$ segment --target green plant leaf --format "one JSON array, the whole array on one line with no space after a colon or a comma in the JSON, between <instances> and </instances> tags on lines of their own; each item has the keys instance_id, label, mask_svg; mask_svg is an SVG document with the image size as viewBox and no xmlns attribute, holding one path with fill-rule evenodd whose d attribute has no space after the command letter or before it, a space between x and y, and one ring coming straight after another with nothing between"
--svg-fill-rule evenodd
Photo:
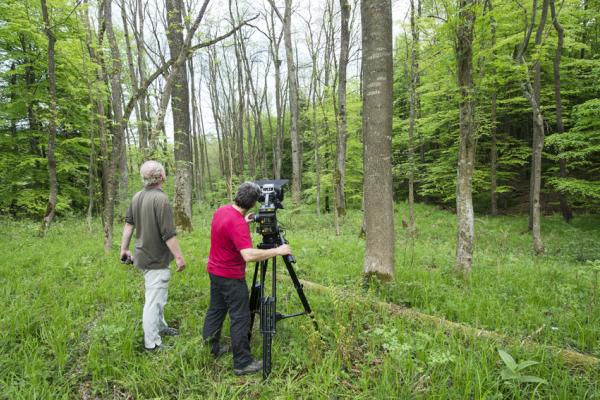
<instances>
[{"instance_id":1,"label":"green plant leaf","mask_svg":"<svg viewBox=\"0 0 600 400\"><path fill-rule=\"evenodd\" d=\"M514 359L510 354L503 350L499 349L498 348L498 352L502 360L506 366L506 367L512 371L516 371L517 369L517 365Z\"/></svg>"},{"instance_id":2,"label":"green plant leaf","mask_svg":"<svg viewBox=\"0 0 600 400\"><path fill-rule=\"evenodd\" d=\"M516 371L520 371L530 366L535 365L540 363L536 361L526 360L528 361L524 361L518 364L516 368Z\"/></svg>"},{"instance_id":3,"label":"green plant leaf","mask_svg":"<svg viewBox=\"0 0 600 400\"><path fill-rule=\"evenodd\" d=\"M515 377L515 381L523 383L532 383L545 384L549 384L546 380L536 376L524 375L525 376L520 376L516 378Z\"/></svg>"}]
</instances>

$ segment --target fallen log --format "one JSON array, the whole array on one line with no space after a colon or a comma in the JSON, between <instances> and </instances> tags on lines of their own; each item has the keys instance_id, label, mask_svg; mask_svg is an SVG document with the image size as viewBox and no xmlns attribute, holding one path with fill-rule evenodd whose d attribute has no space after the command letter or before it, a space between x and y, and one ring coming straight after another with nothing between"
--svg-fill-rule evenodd
<instances>
[{"instance_id":1,"label":"fallen log","mask_svg":"<svg viewBox=\"0 0 600 400\"><path fill-rule=\"evenodd\" d=\"M567 364L576 367L591 368L600 366L600 360L596 357L569 349L539 343L529 338L518 340L493 331L473 327L455 322L442 318L419 312L413 309L381 301L375 301L377 307L394 315L398 315L409 319L421 321L426 321L437 327L439 327L460 333L467 337L481 337L522 346L530 349L539 348L543 348L557 355ZM299 280L305 288L319 292L331 294L333 292L340 293L347 297L351 297L350 293L342 289L324 286L310 281Z\"/></svg>"}]
</instances>

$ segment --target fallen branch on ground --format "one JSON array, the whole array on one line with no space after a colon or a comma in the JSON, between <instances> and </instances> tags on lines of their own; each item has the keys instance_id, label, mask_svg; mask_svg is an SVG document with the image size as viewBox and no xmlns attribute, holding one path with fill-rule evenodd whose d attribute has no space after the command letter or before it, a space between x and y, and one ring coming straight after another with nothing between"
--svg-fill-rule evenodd
<instances>
[{"instance_id":1,"label":"fallen branch on ground","mask_svg":"<svg viewBox=\"0 0 600 400\"><path fill-rule=\"evenodd\" d=\"M600 365L600 359L590 355L581 353L573 350L561 348L556 346L542 344L527 338L521 340L508 337L499 333L483 329L476 328L427 314L419 312L413 309L381 301L376 301L376 306L381 309L395 315L399 315L413 320L426 321L438 327L461 333L465 336L476 337L481 337L522 346L526 348L543 348L557 355L567 364L573 366L588 368L596 367ZM304 287L322 293L330 293L335 292L342 293L348 298L349 293L341 289L324 286L310 281L300 280Z\"/></svg>"}]
</instances>

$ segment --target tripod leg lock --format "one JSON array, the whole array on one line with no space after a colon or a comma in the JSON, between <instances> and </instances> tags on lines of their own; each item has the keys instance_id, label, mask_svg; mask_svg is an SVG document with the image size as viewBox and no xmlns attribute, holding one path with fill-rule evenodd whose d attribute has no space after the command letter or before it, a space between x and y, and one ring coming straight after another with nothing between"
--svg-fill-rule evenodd
<instances>
[{"instance_id":1,"label":"tripod leg lock","mask_svg":"<svg viewBox=\"0 0 600 400\"><path fill-rule=\"evenodd\" d=\"M270 296L265 298L261 299L260 310L260 332L262 333L275 334L276 328L276 302L275 297Z\"/></svg>"}]
</instances>

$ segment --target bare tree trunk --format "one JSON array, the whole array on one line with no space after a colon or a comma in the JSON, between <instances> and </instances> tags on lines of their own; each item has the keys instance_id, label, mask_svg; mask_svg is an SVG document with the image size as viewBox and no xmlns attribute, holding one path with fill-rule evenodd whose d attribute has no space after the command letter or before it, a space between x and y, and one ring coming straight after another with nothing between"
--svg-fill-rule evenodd
<instances>
[{"instance_id":1,"label":"bare tree trunk","mask_svg":"<svg viewBox=\"0 0 600 400\"><path fill-rule=\"evenodd\" d=\"M364 265L364 272L366 276L374 275L386 280L394 280L395 270L394 206L393 202L391 162L392 122L393 113L392 108L393 65L391 0L361 0L362 29L362 56L364 87L363 106L364 162L364 190L366 239Z\"/></svg>"},{"instance_id":2,"label":"bare tree trunk","mask_svg":"<svg viewBox=\"0 0 600 400\"><path fill-rule=\"evenodd\" d=\"M497 148L497 88L495 61L496 61L496 24L493 7L492 0L487 0L487 4L490 14L489 21L491 29L491 47L492 45L491 73L493 77L492 85L493 85L491 96L491 123L490 134L491 138L490 157L491 168L490 173L490 177L491 215L498 215L497 196L497 159L498 155Z\"/></svg>"},{"instance_id":3,"label":"bare tree trunk","mask_svg":"<svg viewBox=\"0 0 600 400\"><path fill-rule=\"evenodd\" d=\"M285 0L285 9L283 18L272 0L269 1L283 23L284 40L286 55L287 74L288 81L291 122L290 130L292 154L292 183L291 188L293 201L296 206L300 204L301 200L301 182L302 178L301 173L301 153L298 126L299 111L298 100L298 82L296 72L296 66L294 60L294 52L291 33L291 10L292 0Z\"/></svg>"},{"instance_id":4,"label":"bare tree trunk","mask_svg":"<svg viewBox=\"0 0 600 400\"><path fill-rule=\"evenodd\" d=\"M460 91L460 131L456 197L457 207L457 219L458 229L456 251L455 272L460 274L467 279L471 272L472 264L474 233L474 213L472 199L472 181L476 143L474 135L474 116L472 66L472 54L473 32L475 21L475 14L474 9L475 0L459 0L459 24L457 29L456 48L458 84Z\"/></svg>"},{"instance_id":5,"label":"bare tree trunk","mask_svg":"<svg viewBox=\"0 0 600 400\"><path fill-rule=\"evenodd\" d=\"M113 134L112 149L108 171L107 182L107 193L105 194L104 209L104 229L105 241L104 246L105 252L109 252L112 246L115 198L116 198L119 179L118 167L121 159L124 134L122 100L121 76L122 66L121 58L113 28L112 17L112 5L111 0L104 0L104 17L103 21L109 42L112 60L112 69L109 74L110 78L111 100L112 118L111 129Z\"/></svg>"},{"instance_id":6,"label":"bare tree trunk","mask_svg":"<svg viewBox=\"0 0 600 400\"><path fill-rule=\"evenodd\" d=\"M346 90L347 67L349 54L349 28L350 6L347 0L340 0L341 18L340 56L338 70L339 79L338 90L338 131L337 142L336 163L334 179L335 194L336 200L336 212L338 217L345 215L346 210L345 187L345 167L347 132Z\"/></svg>"},{"instance_id":7,"label":"bare tree trunk","mask_svg":"<svg viewBox=\"0 0 600 400\"><path fill-rule=\"evenodd\" d=\"M543 116L541 112L541 67L539 59L535 59L533 68L534 70L534 78L533 91L530 100L533 110L533 141L532 172L532 212L531 216L533 240L533 247L536 254L543 253L544 248L541 236L541 212L540 207L541 174L542 151L543 151L545 131ZM544 0L542 8L542 12L535 40L536 47L541 46L543 37L543 33L547 17L548 9L548 0Z\"/></svg>"},{"instance_id":8,"label":"bare tree trunk","mask_svg":"<svg viewBox=\"0 0 600 400\"><path fill-rule=\"evenodd\" d=\"M50 105L50 113L48 143L47 156L49 179L49 195L47 208L41 225L40 232L42 236L46 234L55 214L58 190L56 166L56 161L54 152L56 143L57 127L57 105L56 82L55 47L56 40L50 24L46 0L41 0L41 5L44 23L44 30L48 40L48 78Z\"/></svg>"},{"instance_id":9,"label":"bare tree trunk","mask_svg":"<svg viewBox=\"0 0 600 400\"><path fill-rule=\"evenodd\" d=\"M558 20L558 16L556 13L554 0L549 0L549 3L553 25L557 33L557 48L553 64L556 110L556 116L557 134L562 134L564 131L564 127L562 117L561 87L560 66L564 37L564 31ZM566 222L570 222L573 216L572 211L564 194L560 193L560 201L561 211L563 218ZM566 161L563 157L559 159L560 173L560 178L567 178L567 172Z\"/></svg>"},{"instance_id":10,"label":"bare tree trunk","mask_svg":"<svg viewBox=\"0 0 600 400\"><path fill-rule=\"evenodd\" d=\"M202 144L201 151L204 153L202 158L206 164L201 168L206 170L208 179L208 187L210 191L214 190L212 180L210 165L208 157L208 151L207 149L208 145L204 123L202 108L201 97L202 89L201 91L202 81L203 80L199 79L198 98L197 105L198 103L198 113L200 126L200 130L202 134L201 142ZM216 127L216 120L215 125Z\"/></svg>"},{"instance_id":11,"label":"bare tree trunk","mask_svg":"<svg viewBox=\"0 0 600 400\"><path fill-rule=\"evenodd\" d=\"M414 142L416 119L417 115L418 97L417 93L419 77L419 56L418 52L419 42L419 33L417 25L415 9L415 1L417 1L419 10L420 10L420 0L415 0L411 0L411 6L410 10L411 16L411 46L410 87L409 116L408 139L408 162L409 166L408 171L408 201L409 223L409 230L412 235L415 229L414 208L414 171L415 167L414 148Z\"/></svg>"},{"instance_id":12,"label":"bare tree trunk","mask_svg":"<svg viewBox=\"0 0 600 400\"><path fill-rule=\"evenodd\" d=\"M193 178L193 186L195 190L197 199L199 202L202 197L204 186L204 175L202 171L204 166L204 154L201 147L201 141L199 135L199 128L197 94L195 84L195 71L193 59L188 60L191 87L190 91L192 115L191 126L192 130L191 141L191 146L193 158L192 170Z\"/></svg>"},{"instance_id":13,"label":"bare tree trunk","mask_svg":"<svg viewBox=\"0 0 600 400\"><path fill-rule=\"evenodd\" d=\"M216 67L217 69L214 51L213 52L209 51L209 93L211 104L211 108L215 125L216 135L217 133L219 163L220 171L222 176L226 176L226 169L224 152L224 139L222 140L221 126L219 112L219 101L216 83L217 80Z\"/></svg>"},{"instance_id":14,"label":"bare tree trunk","mask_svg":"<svg viewBox=\"0 0 600 400\"><path fill-rule=\"evenodd\" d=\"M171 93L171 106L173 115L174 137L174 153L176 166L174 204L175 223L179 230L186 231L192 231L192 174L191 169L192 159L190 143L189 88L187 78L187 70L185 62L189 56L192 39L205 13L209 0L204 1L198 15L184 38L182 20L183 5L181 0L166 0L168 30L167 35L171 56L177 58L166 81L165 92L161 101L161 108L165 104L164 99ZM164 126L164 112L159 119L158 123L160 127Z\"/></svg>"}]
</instances>

